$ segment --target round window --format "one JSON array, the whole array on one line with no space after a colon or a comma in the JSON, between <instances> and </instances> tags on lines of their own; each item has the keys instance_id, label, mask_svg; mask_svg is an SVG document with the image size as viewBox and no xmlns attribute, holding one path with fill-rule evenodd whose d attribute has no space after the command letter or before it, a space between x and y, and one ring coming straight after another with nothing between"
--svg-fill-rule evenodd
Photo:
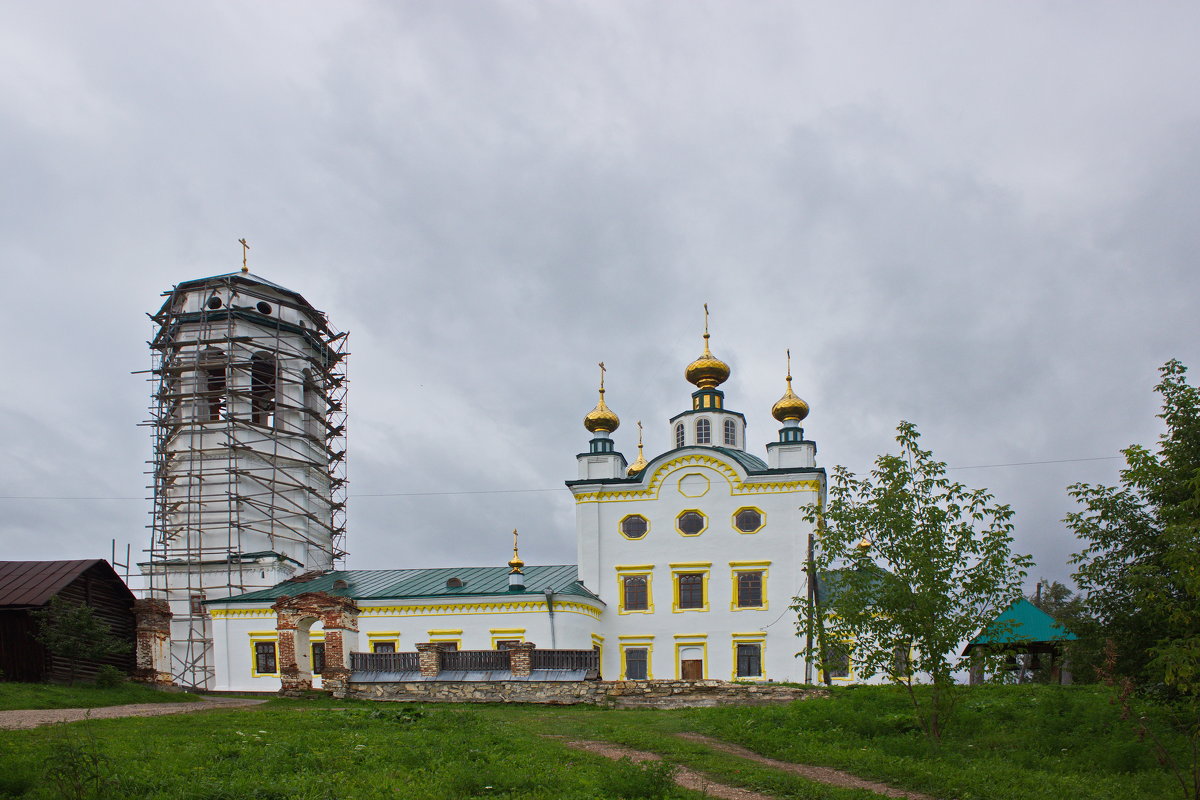
<instances>
[{"instance_id":1,"label":"round window","mask_svg":"<svg viewBox=\"0 0 1200 800\"><path fill-rule=\"evenodd\" d=\"M207 307L214 310L219 308L223 305L221 298L217 296L211 296L207 302Z\"/></svg>"},{"instance_id":2,"label":"round window","mask_svg":"<svg viewBox=\"0 0 1200 800\"><path fill-rule=\"evenodd\" d=\"M256 306L256 307L259 312L265 315L271 314L272 308L268 303L259 301Z\"/></svg>"},{"instance_id":3,"label":"round window","mask_svg":"<svg viewBox=\"0 0 1200 800\"><path fill-rule=\"evenodd\" d=\"M736 528L743 533L752 533L757 531L763 527L763 517L761 512L754 508L744 508L737 511L734 518Z\"/></svg>"},{"instance_id":4,"label":"round window","mask_svg":"<svg viewBox=\"0 0 1200 800\"><path fill-rule=\"evenodd\" d=\"M677 527L680 532L686 535L696 535L702 532L706 526L706 520L703 514L697 511L686 511L677 516Z\"/></svg>"},{"instance_id":5,"label":"round window","mask_svg":"<svg viewBox=\"0 0 1200 800\"><path fill-rule=\"evenodd\" d=\"M620 521L620 530L623 536L629 539L639 539L645 536L648 531L649 526L648 521L644 516L637 514L633 514L627 516Z\"/></svg>"}]
</instances>

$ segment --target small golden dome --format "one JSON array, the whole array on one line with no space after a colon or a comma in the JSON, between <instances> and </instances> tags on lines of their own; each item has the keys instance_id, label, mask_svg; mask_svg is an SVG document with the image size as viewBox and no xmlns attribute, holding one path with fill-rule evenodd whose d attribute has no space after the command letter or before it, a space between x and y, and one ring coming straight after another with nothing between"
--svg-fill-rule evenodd
<instances>
[{"instance_id":1,"label":"small golden dome","mask_svg":"<svg viewBox=\"0 0 1200 800\"><path fill-rule=\"evenodd\" d=\"M685 377L687 381L702 389L709 389L714 388L727 380L730 374L730 367L712 354L709 347L708 314L708 306L704 304L705 316L704 351L702 355L685 369Z\"/></svg>"},{"instance_id":2,"label":"small golden dome","mask_svg":"<svg viewBox=\"0 0 1200 800\"><path fill-rule=\"evenodd\" d=\"M604 382L605 365L600 361L601 375L598 405L584 417L583 422L585 428L590 432L595 433L600 432L611 433L619 427L620 423L619 417L606 405L604 398L605 391Z\"/></svg>"},{"instance_id":3,"label":"small golden dome","mask_svg":"<svg viewBox=\"0 0 1200 800\"><path fill-rule=\"evenodd\" d=\"M513 535L513 557L508 563L510 570L510 574L523 574L523 569L525 562L519 557L517 544L518 532L514 528Z\"/></svg>"},{"instance_id":4,"label":"small golden dome","mask_svg":"<svg viewBox=\"0 0 1200 800\"><path fill-rule=\"evenodd\" d=\"M785 393L773 406L771 412L774 418L781 422L791 420L802 421L808 414L810 409L808 404L794 393L792 386L792 376L790 372L790 349L788 355L788 373L786 378L787 386Z\"/></svg>"},{"instance_id":5,"label":"small golden dome","mask_svg":"<svg viewBox=\"0 0 1200 800\"><path fill-rule=\"evenodd\" d=\"M627 467L627 476L631 477L644 470L648 464L647 460L644 458L642 436L642 424L639 420L637 424L639 429L638 455L635 461Z\"/></svg>"}]
</instances>

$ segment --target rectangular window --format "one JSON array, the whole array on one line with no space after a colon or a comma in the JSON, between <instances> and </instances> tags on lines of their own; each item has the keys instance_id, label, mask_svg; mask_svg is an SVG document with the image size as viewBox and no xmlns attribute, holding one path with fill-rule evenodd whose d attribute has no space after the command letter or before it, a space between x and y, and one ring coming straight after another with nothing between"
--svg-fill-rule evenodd
<instances>
[{"instance_id":1,"label":"rectangular window","mask_svg":"<svg viewBox=\"0 0 1200 800\"><path fill-rule=\"evenodd\" d=\"M496 643L496 650L509 650L520 644L520 640L498 640Z\"/></svg>"},{"instance_id":2,"label":"rectangular window","mask_svg":"<svg viewBox=\"0 0 1200 800\"><path fill-rule=\"evenodd\" d=\"M638 576L627 576L622 579L623 597L622 607L626 610L648 610L648 580L646 576L636 575Z\"/></svg>"},{"instance_id":3,"label":"rectangular window","mask_svg":"<svg viewBox=\"0 0 1200 800\"><path fill-rule=\"evenodd\" d=\"M705 607L704 596L704 574L686 573L677 575L679 600L679 609L693 609Z\"/></svg>"},{"instance_id":4,"label":"rectangular window","mask_svg":"<svg viewBox=\"0 0 1200 800\"><path fill-rule=\"evenodd\" d=\"M371 643L373 653L381 654L384 653L396 653L396 646L394 642L375 641Z\"/></svg>"},{"instance_id":5,"label":"rectangular window","mask_svg":"<svg viewBox=\"0 0 1200 800\"><path fill-rule=\"evenodd\" d=\"M323 673L325 668L325 642L315 642L312 644L311 657L311 666L313 675L319 675Z\"/></svg>"},{"instance_id":6,"label":"rectangular window","mask_svg":"<svg viewBox=\"0 0 1200 800\"><path fill-rule=\"evenodd\" d=\"M737 608L761 608L763 604L763 574L760 570L751 572L737 572Z\"/></svg>"},{"instance_id":7,"label":"rectangular window","mask_svg":"<svg viewBox=\"0 0 1200 800\"><path fill-rule=\"evenodd\" d=\"M826 658L827 658L826 668L831 678L850 678L850 646L845 643L832 643L827 646Z\"/></svg>"},{"instance_id":8,"label":"rectangular window","mask_svg":"<svg viewBox=\"0 0 1200 800\"><path fill-rule=\"evenodd\" d=\"M277 672L276 646L276 642L255 642L255 672L259 674L273 674Z\"/></svg>"},{"instance_id":9,"label":"rectangular window","mask_svg":"<svg viewBox=\"0 0 1200 800\"><path fill-rule=\"evenodd\" d=\"M629 680L643 680L647 679L648 671L648 648L634 647L624 649L625 661L625 678Z\"/></svg>"},{"instance_id":10,"label":"rectangular window","mask_svg":"<svg viewBox=\"0 0 1200 800\"><path fill-rule=\"evenodd\" d=\"M761 645L756 643L737 644L737 664L736 673L737 677L762 677L761 658Z\"/></svg>"}]
</instances>

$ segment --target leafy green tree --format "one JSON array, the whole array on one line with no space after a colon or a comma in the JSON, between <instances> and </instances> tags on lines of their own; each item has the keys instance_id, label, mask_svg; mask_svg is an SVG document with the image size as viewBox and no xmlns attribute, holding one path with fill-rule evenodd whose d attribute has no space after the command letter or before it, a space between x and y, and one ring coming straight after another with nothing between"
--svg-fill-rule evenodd
<instances>
[{"instance_id":1,"label":"leafy green tree","mask_svg":"<svg viewBox=\"0 0 1200 800\"><path fill-rule=\"evenodd\" d=\"M862 678L881 674L907 688L921 727L932 741L939 742L955 702L954 673L964 666L959 649L1019 595L1030 557L1011 553L1012 508L997 503L986 489L971 489L946 477L946 465L921 448L916 425L903 421L896 430L899 453L878 456L869 477L861 478L838 465L831 475L827 506L809 505L805 514L821 531L816 569L833 577L821 615L810 615L815 643L808 655L819 662L844 643L851 645L854 668ZM932 685L926 691L913 688L912 673L925 673Z\"/></svg>"},{"instance_id":2,"label":"leafy green tree","mask_svg":"<svg viewBox=\"0 0 1200 800\"><path fill-rule=\"evenodd\" d=\"M99 659L129 651L128 644L113 636L109 625L95 615L91 608L64 600L54 596L46 608L33 613L39 624L39 629L35 637L50 653L67 661L69 670L69 683L74 685L80 662Z\"/></svg>"},{"instance_id":3,"label":"leafy green tree","mask_svg":"<svg viewBox=\"0 0 1200 800\"><path fill-rule=\"evenodd\" d=\"M1105 655L1104 677L1121 688L1119 697L1127 713L1134 708L1129 699L1134 690L1159 699L1152 712L1137 712L1138 737L1152 742L1157 758L1174 773L1184 797L1200 800L1200 390L1186 382L1186 366L1173 359L1160 368L1159 392L1163 405L1159 416L1165 424L1156 452L1137 444L1123 450L1126 462L1118 486L1073 485L1067 490L1084 507L1064 519L1085 547L1071 559L1079 568L1073 577L1084 594L1084 603L1092 624L1083 628L1094 649L1102 642ZM1164 724L1183 735L1188 747L1172 749L1155 728Z\"/></svg>"},{"instance_id":4,"label":"leafy green tree","mask_svg":"<svg viewBox=\"0 0 1200 800\"><path fill-rule=\"evenodd\" d=\"M1114 672L1143 685L1163 685L1178 693L1200 695L1200 390L1186 382L1186 366L1173 359L1160 368L1161 379L1156 389L1163 399L1162 419L1167 430L1160 436L1157 453L1137 444L1123 450L1126 461L1118 487L1076 483L1067 490L1084 508L1068 515L1065 521L1085 546L1071 561L1079 567L1073 577L1083 593L1085 607L1095 622L1083 630L1094 642L1111 640L1115 656Z\"/></svg>"}]
</instances>

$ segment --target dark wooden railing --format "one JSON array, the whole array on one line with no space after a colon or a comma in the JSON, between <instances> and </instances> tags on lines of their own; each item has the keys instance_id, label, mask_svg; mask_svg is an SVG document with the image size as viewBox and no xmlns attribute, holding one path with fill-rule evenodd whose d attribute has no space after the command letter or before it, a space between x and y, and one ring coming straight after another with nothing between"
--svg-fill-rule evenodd
<instances>
[{"instance_id":1,"label":"dark wooden railing","mask_svg":"<svg viewBox=\"0 0 1200 800\"><path fill-rule=\"evenodd\" d=\"M418 653L414 652L380 653L362 653L352 652L350 656L351 662L351 670L355 672L398 672L419 671Z\"/></svg>"},{"instance_id":2,"label":"dark wooden railing","mask_svg":"<svg viewBox=\"0 0 1200 800\"><path fill-rule=\"evenodd\" d=\"M599 653L594 650L548 650L534 649L531 654L532 658L531 669L553 669L598 671L600 667L599 660Z\"/></svg>"},{"instance_id":3,"label":"dark wooden railing","mask_svg":"<svg viewBox=\"0 0 1200 800\"><path fill-rule=\"evenodd\" d=\"M509 651L501 650L465 650L461 651L442 651L441 656L441 666L443 671L460 670L500 671L510 669Z\"/></svg>"}]
</instances>

